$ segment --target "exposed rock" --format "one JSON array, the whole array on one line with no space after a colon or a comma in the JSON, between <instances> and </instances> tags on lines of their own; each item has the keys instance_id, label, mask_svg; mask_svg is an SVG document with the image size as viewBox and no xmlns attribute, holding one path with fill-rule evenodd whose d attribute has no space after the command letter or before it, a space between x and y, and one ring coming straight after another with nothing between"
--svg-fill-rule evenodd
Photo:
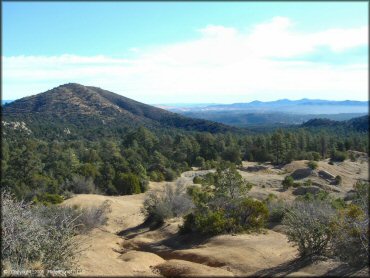
<instances>
[{"instance_id":1,"label":"exposed rock","mask_svg":"<svg viewBox=\"0 0 370 278\"><path fill-rule=\"evenodd\" d=\"M267 170L268 168L268 167L261 165L253 165L255 166L244 167L240 167L240 169L238 170L249 172L259 172L257 171Z\"/></svg>"},{"instance_id":2,"label":"exposed rock","mask_svg":"<svg viewBox=\"0 0 370 278\"><path fill-rule=\"evenodd\" d=\"M320 170L318 173L319 177L323 178L324 179L329 181L330 182L334 180L335 180L335 176L328 172L323 170Z\"/></svg>"}]
</instances>

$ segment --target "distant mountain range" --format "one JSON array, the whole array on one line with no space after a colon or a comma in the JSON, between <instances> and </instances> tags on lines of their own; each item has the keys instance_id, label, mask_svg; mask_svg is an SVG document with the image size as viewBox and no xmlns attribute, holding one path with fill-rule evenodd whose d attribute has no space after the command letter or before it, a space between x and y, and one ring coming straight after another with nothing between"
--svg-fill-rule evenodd
<instances>
[{"instance_id":1,"label":"distant mountain range","mask_svg":"<svg viewBox=\"0 0 370 278\"><path fill-rule=\"evenodd\" d=\"M225 111L241 111L251 113L258 113L281 112L299 114L328 114L351 113L368 113L368 101L355 101L351 100L337 101L314 99L305 99L307 98L299 100L292 100L284 99L273 101L263 102L258 100L246 103L222 104L213 105L198 107L171 107L169 110L182 113L188 112Z\"/></svg>"},{"instance_id":2,"label":"distant mountain range","mask_svg":"<svg viewBox=\"0 0 370 278\"><path fill-rule=\"evenodd\" d=\"M169 111L176 112L189 117L198 118L214 121L225 124L240 127L280 126L293 125L299 125L311 119L318 118L325 118L338 121L348 120L352 118L368 115L368 101L355 101L351 100L337 101L314 99L306 99L294 100L282 99L274 101L263 102L258 100L247 103L221 104L214 105L184 106L162 106Z\"/></svg>"},{"instance_id":3,"label":"distant mountain range","mask_svg":"<svg viewBox=\"0 0 370 278\"><path fill-rule=\"evenodd\" d=\"M97 128L123 128L139 126L145 126L149 128L176 128L193 131L224 132L237 130L235 128L211 121L190 118L133 100L117 94L95 87L85 86L73 83L69 83L39 94L20 99L2 106L2 112L3 120L11 119L25 121L30 125L34 125L39 122L62 125L85 129L90 126Z\"/></svg>"},{"instance_id":4,"label":"distant mountain range","mask_svg":"<svg viewBox=\"0 0 370 278\"><path fill-rule=\"evenodd\" d=\"M330 126L338 125L339 121L346 121L350 119L368 115L368 101L333 101L313 99L292 100L284 99L269 102L255 101L247 103L223 104L203 104L164 106L167 110L142 103L96 87L85 86L74 83L69 83L39 94L12 101L2 101L7 103L1 106L3 119L21 120L36 127L37 123L52 124L79 130L83 130L89 127L93 127L100 132L101 129L110 130L140 126L145 126L152 129L175 128L191 131L223 132L232 131L241 131L241 127L271 127L293 125L300 125L308 121L308 126L319 126L320 121L309 122L310 120L319 118L324 119L321 123Z\"/></svg>"}]
</instances>

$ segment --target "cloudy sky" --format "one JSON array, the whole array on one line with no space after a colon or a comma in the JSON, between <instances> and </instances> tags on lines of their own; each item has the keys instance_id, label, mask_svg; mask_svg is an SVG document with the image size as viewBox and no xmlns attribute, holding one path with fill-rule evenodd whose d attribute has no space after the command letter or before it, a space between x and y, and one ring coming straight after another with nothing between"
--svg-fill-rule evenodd
<instances>
[{"instance_id":1,"label":"cloudy sky","mask_svg":"<svg viewBox=\"0 0 370 278\"><path fill-rule=\"evenodd\" d=\"M368 2L328 3L304 2L255 3L249 2L214 3L210 2L198 3L183 2L133 3L116 2L104 3L94 2L66 3L19 3L3 2L2 62L3 66L2 98L11 100L42 92L62 84L71 82L100 87L146 103L226 103L273 100L285 98L294 99L309 98L337 100L368 100Z\"/></svg>"}]
</instances>

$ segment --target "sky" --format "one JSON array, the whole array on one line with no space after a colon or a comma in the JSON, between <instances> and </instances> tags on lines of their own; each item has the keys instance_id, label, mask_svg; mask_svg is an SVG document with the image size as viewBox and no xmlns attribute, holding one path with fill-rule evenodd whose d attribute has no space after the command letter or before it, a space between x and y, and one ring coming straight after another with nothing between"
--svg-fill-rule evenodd
<instances>
[{"instance_id":1,"label":"sky","mask_svg":"<svg viewBox=\"0 0 370 278\"><path fill-rule=\"evenodd\" d=\"M368 2L358 2L197 2L37 2L2 2L2 99L12 100L39 93L70 82L99 87L149 104L184 103L224 103L247 102L255 100L268 101L286 98L291 99L368 100Z\"/></svg>"}]
</instances>

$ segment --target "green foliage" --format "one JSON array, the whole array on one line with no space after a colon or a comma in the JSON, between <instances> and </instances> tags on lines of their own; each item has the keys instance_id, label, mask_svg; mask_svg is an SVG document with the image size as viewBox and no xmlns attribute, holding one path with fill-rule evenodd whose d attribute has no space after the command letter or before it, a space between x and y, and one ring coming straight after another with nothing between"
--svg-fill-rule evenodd
<instances>
[{"instance_id":1,"label":"green foliage","mask_svg":"<svg viewBox=\"0 0 370 278\"><path fill-rule=\"evenodd\" d=\"M215 194L219 196L223 196L232 199L234 199L245 196L246 193L251 189L252 185L243 179L236 169L235 165L230 164L226 163L226 164L220 166L217 170L215 177L215 184L214 182L215 190Z\"/></svg>"},{"instance_id":2,"label":"green foliage","mask_svg":"<svg viewBox=\"0 0 370 278\"><path fill-rule=\"evenodd\" d=\"M165 180L165 178L163 174L159 171L151 171L150 174L150 179L151 181L160 182Z\"/></svg>"},{"instance_id":3,"label":"green foliage","mask_svg":"<svg viewBox=\"0 0 370 278\"><path fill-rule=\"evenodd\" d=\"M221 163L215 174L210 173L195 180L203 185L200 187L195 185L188 188L188 194L191 196L196 207L193 212L185 217L184 224L181 229L183 232L190 231L213 235L223 233L231 233L254 230L259 231L264 225L268 217L268 210L265 204L259 201L246 197L246 192L251 189L251 184L245 181L237 171L234 164L226 163ZM214 180L214 185L211 184Z\"/></svg>"},{"instance_id":4,"label":"green foliage","mask_svg":"<svg viewBox=\"0 0 370 278\"><path fill-rule=\"evenodd\" d=\"M194 165L196 167L200 167L200 168L204 167L205 163L205 159L203 157L197 156L195 160Z\"/></svg>"},{"instance_id":5,"label":"green foliage","mask_svg":"<svg viewBox=\"0 0 370 278\"><path fill-rule=\"evenodd\" d=\"M306 187L312 186L312 180L310 179L306 179L308 180L304 181L303 186L308 186Z\"/></svg>"},{"instance_id":6,"label":"green foliage","mask_svg":"<svg viewBox=\"0 0 370 278\"><path fill-rule=\"evenodd\" d=\"M268 210L265 204L259 201L248 198L244 198L232 203L228 203L224 206L211 208L196 209L195 211L184 218L184 223L180 230L183 232L188 232L190 231L197 232L208 235L213 235L225 233L235 233L245 231L260 231L264 226L268 218Z\"/></svg>"},{"instance_id":7,"label":"green foliage","mask_svg":"<svg viewBox=\"0 0 370 278\"><path fill-rule=\"evenodd\" d=\"M331 161L338 162L343 162L348 157L346 152L340 151L334 151L333 153L332 151L331 157Z\"/></svg>"},{"instance_id":8,"label":"green foliage","mask_svg":"<svg viewBox=\"0 0 370 278\"><path fill-rule=\"evenodd\" d=\"M180 229L180 231L184 232L195 231L207 235L215 235L227 232L229 227L232 226L231 219L226 218L225 214L222 210L214 211L207 210L206 212L202 213L198 213L190 214L185 217L183 226Z\"/></svg>"},{"instance_id":9,"label":"green foliage","mask_svg":"<svg viewBox=\"0 0 370 278\"><path fill-rule=\"evenodd\" d=\"M333 228L334 232L332 242L332 247L334 255L341 260L353 266L360 267L364 266L368 264L369 252L369 190L370 188L369 183L357 182L354 187L356 191L356 195L352 203L346 206L340 210L339 215L334 222Z\"/></svg>"},{"instance_id":10,"label":"green foliage","mask_svg":"<svg viewBox=\"0 0 370 278\"><path fill-rule=\"evenodd\" d=\"M293 177L289 176L286 176L283 181L282 183L283 187L285 190L294 185L294 181Z\"/></svg>"},{"instance_id":11,"label":"green foliage","mask_svg":"<svg viewBox=\"0 0 370 278\"><path fill-rule=\"evenodd\" d=\"M126 173L122 173L120 174L119 174L115 181L115 186L118 193L118 194L123 195L128 195L141 193L140 183L139 179L136 175L131 173L125 174Z\"/></svg>"},{"instance_id":12,"label":"green foliage","mask_svg":"<svg viewBox=\"0 0 370 278\"><path fill-rule=\"evenodd\" d=\"M307 257L314 259L327 255L327 248L333 234L333 230L331 226L332 221L335 219L335 210L325 202L319 201L310 202L304 201L295 201L286 211L282 223L287 227L286 231L289 241L293 242L298 248L301 257Z\"/></svg>"},{"instance_id":13,"label":"green foliage","mask_svg":"<svg viewBox=\"0 0 370 278\"><path fill-rule=\"evenodd\" d=\"M312 161L307 162L307 166L311 169L313 170L317 169L318 165L317 162L310 160Z\"/></svg>"},{"instance_id":14,"label":"green foliage","mask_svg":"<svg viewBox=\"0 0 370 278\"><path fill-rule=\"evenodd\" d=\"M281 223L282 220L285 214L286 208L286 206L284 202L276 197L276 195L273 195L269 194L269 196L263 201L266 205L269 212L269 217L268 222L274 224Z\"/></svg>"},{"instance_id":15,"label":"green foliage","mask_svg":"<svg viewBox=\"0 0 370 278\"><path fill-rule=\"evenodd\" d=\"M342 183L342 177L338 175L335 177L335 184L337 185L341 185Z\"/></svg>"},{"instance_id":16,"label":"green foliage","mask_svg":"<svg viewBox=\"0 0 370 278\"><path fill-rule=\"evenodd\" d=\"M34 204L41 204L47 206L51 205L52 204L59 204L63 202L63 197L57 194L54 194L45 193L35 196L32 200Z\"/></svg>"},{"instance_id":17,"label":"green foliage","mask_svg":"<svg viewBox=\"0 0 370 278\"><path fill-rule=\"evenodd\" d=\"M319 153L314 151L315 152L311 152L313 160L315 161L319 161L321 158L320 154Z\"/></svg>"}]
</instances>

